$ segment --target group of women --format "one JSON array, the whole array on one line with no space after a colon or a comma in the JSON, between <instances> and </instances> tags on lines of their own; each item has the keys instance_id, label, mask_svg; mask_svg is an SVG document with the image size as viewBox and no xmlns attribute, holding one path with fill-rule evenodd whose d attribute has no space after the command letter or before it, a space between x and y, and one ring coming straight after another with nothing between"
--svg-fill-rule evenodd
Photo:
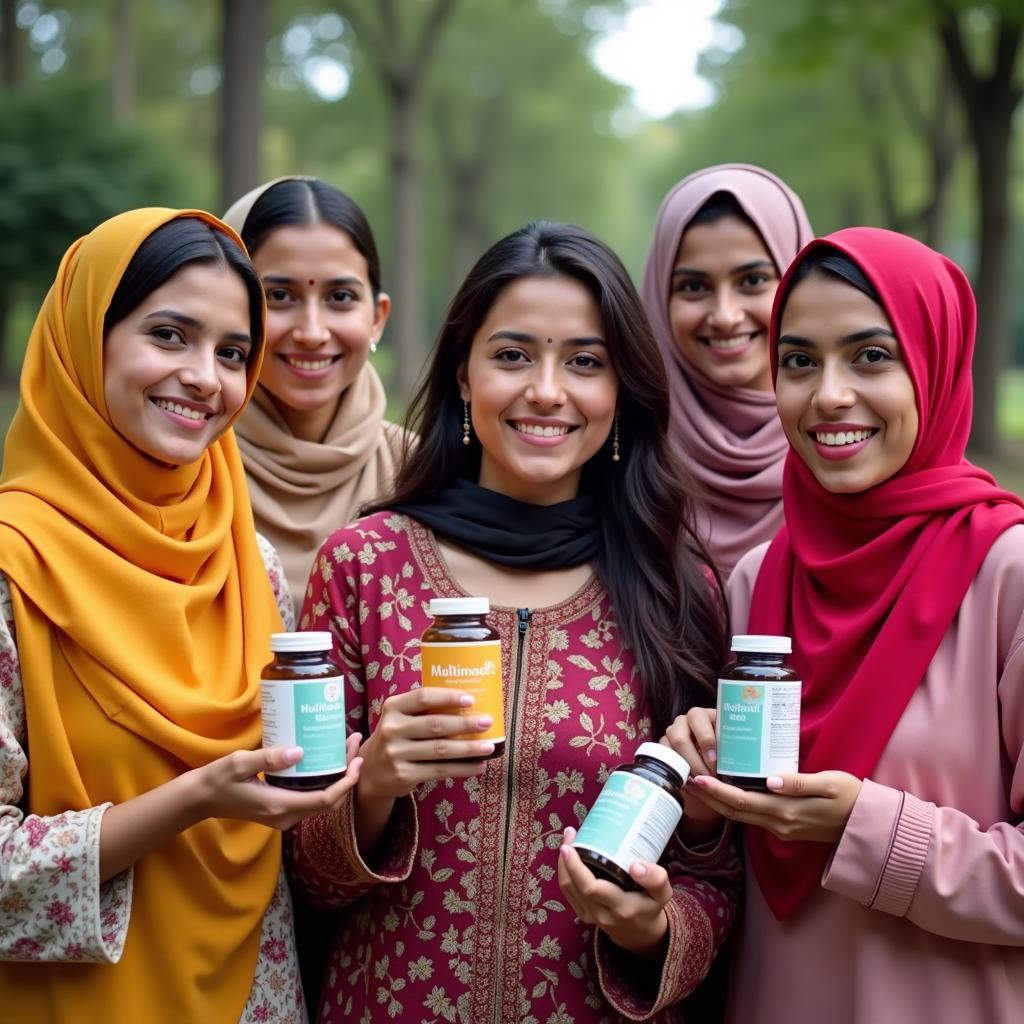
<instances>
[{"instance_id":1,"label":"group of women","mask_svg":"<svg viewBox=\"0 0 1024 1024\"><path fill-rule=\"evenodd\" d=\"M489 248L452 299L404 428L388 422L373 357L390 313L371 228L352 199L315 178L280 178L240 199L221 220L199 211L139 210L110 219L69 248L32 331L0 479L0 1015L13 1021L306 1021L342 1022L701 1022L711 1000L694 997L727 939L729 1021L1020 1021L1024 1008L1024 505L966 459L975 304L962 271L916 240L858 227L815 240L798 196L764 169L733 164L696 172L671 190L660 210L639 294L611 248L577 226L533 222ZM743 792L715 778L715 687L733 631L791 635L803 684L800 773L770 779L768 793ZM267 787L259 774L297 762L300 748L260 748L258 685L271 633L294 625L332 632L350 721L346 777L321 792ZM659 863L634 863L632 891L593 876L571 843L608 774L647 739L671 744L691 765L684 820ZM504 650L506 752L464 734L491 726L457 691L419 688L418 645L432 597L488 596ZM331 928L304 946L307 1000L296 950L295 906L320 908Z\"/></svg>"}]
</instances>

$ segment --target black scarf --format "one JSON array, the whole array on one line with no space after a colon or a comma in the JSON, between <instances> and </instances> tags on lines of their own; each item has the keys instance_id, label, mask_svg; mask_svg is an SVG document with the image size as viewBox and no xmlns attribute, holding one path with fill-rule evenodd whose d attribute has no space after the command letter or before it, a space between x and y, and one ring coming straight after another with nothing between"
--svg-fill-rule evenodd
<instances>
[{"instance_id":1,"label":"black scarf","mask_svg":"<svg viewBox=\"0 0 1024 1024\"><path fill-rule=\"evenodd\" d=\"M465 479L458 479L454 483L418 503L398 504L394 508L423 524L443 538L489 561L524 570L552 570L575 566L594 560L601 545L597 503L591 495L580 495L573 499L551 505L537 505L516 500Z\"/></svg>"}]
</instances>

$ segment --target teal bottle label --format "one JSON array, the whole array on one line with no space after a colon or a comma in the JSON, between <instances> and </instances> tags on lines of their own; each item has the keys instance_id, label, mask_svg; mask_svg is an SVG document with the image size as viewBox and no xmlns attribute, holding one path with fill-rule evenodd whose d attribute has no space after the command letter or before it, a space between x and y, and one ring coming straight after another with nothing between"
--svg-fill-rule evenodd
<instances>
[{"instance_id":1,"label":"teal bottle label","mask_svg":"<svg viewBox=\"0 0 1024 1024\"><path fill-rule=\"evenodd\" d=\"M312 681L292 681L262 680L261 687L263 733L263 746L299 746L303 748L303 757L298 763L285 769L269 773L276 777L297 778L339 773L346 769L346 736L343 679L339 676Z\"/></svg>"},{"instance_id":2,"label":"teal bottle label","mask_svg":"<svg viewBox=\"0 0 1024 1024\"><path fill-rule=\"evenodd\" d=\"M782 682L766 681L733 681L720 679L718 686L717 719L717 769L720 774L757 778L798 771L801 681L792 680Z\"/></svg>"},{"instance_id":3,"label":"teal bottle label","mask_svg":"<svg viewBox=\"0 0 1024 1024\"><path fill-rule=\"evenodd\" d=\"M573 846L601 854L627 872L637 860L657 863L682 816L682 809L678 801L658 785L628 771L615 771L609 777L597 799L578 830Z\"/></svg>"}]
</instances>

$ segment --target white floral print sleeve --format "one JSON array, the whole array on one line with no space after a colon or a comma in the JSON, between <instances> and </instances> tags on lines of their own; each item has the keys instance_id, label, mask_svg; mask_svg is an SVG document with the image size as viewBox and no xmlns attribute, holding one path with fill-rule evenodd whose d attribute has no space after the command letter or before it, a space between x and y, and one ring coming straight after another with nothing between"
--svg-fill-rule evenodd
<instances>
[{"instance_id":1,"label":"white floral print sleeve","mask_svg":"<svg viewBox=\"0 0 1024 1024\"><path fill-rule=\"evenodd\" d=\"M49 817L25 816L20 808L28 766L25 750L26 726L22 686L8 580L0 573L0 958L9 960L75 961L117 963L122 953L129 919L133 875L130 869L102 884L98 883L100 820L110 804Z\"/></svg>"}]
</instances>

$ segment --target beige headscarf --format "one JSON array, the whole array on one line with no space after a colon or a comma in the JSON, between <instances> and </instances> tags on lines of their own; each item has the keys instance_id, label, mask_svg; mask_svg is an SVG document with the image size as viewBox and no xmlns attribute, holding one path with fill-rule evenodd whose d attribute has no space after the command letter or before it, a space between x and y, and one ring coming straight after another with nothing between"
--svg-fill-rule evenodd
<instances>
[{"instance_id":1,"label":"beige headscarf","mask_svg":"<svg viewBox=\"0 0 1024 1024\"><path fill-rule=\"evenodd\" d=\"M322 442L305 441L294 436L265 388L259 386L235 430L247 477L257 530L270 540L279 551L298 615L315 554L327 534L354 519L360 506L382 495L392 484L401 454L406 431L384 419L386 400L383 385L374 367L367 363L342 397L334 419ZM287 180L312 181L308 176L285 176L254 189L233 204L223 219L241 235L254 204L270 187Z\"/></svg>"}]
</instances>

